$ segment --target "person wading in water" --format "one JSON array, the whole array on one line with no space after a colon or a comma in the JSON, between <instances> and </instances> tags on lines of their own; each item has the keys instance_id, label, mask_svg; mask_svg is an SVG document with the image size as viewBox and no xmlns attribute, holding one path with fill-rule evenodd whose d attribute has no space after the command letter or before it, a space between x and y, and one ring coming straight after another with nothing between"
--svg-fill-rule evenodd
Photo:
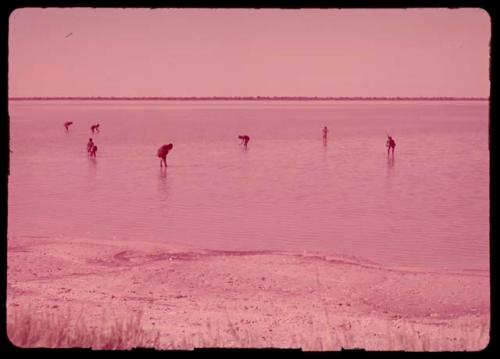
<instances>
[{"instance_id":1,"label":"person wading in water","mask_svg":"<svg viewBox=\"0 0 500 359\"><path fill-rule=\"evenodd\" d=\"M97 125L92 125L91 128L90 127L92 133L96 132L100 132L99 129L100 124L95 124Z\"/></svg>"},{"instance_id":2,"label":"person wading in water","mask_svg":"<svg viewBox=\"0 0 500 359\"><path fill-rule=\"evenodd\" d=\"M388 135L388 138L386 143L387 149L387 153L389 156L389 153L392 149L392 154L394 157L394 151L396 144L394 140L391 136Z\"/></svg>"},{"instance_id":3,"label":"person wading in water","mask_svg":"<svg viewBox=\"0 0 500 359\"><path fill-rule=\"evenodd\" d=\"M329 130L328 130L327 126L324 126L323 131L322 129L323 139L323 143L326 144Z\"/></svg>"},{"instance_id":4,"label":"person wading in water","mask_svg":"<svg viewBox=\"0 0 500 359\"><path fill-rule=\"evenodd\" d=\"M246 148L247 146L247 145L250 139L250 137L246 135L241 135L237 137L243 141L239 144L241 145L242 143Z\"/></svg>"},{"instance_id":5,"label":"person wading in water","mask_svg":"<svg viewBox=\"0 0 500 359\"><path fill-rule=\"evenodd\" d=\"M70 121L68 121L64 123L64 126L67 132L69 130L69 126L70 126L74 123Z\"/></svg>"},{"instance_id":6,"label":"person wading in water","mask_svg":"<svg viewBox=\"0 0 500 359\"><path fill-rule=\"evenodd\" d=\"M98 148L94 143L90 151L90 156L95 158L96 157L96 153Z\"/></svg>"},{"instance_id":7,"label":"person wading in water","mask_svg":"<svg viewBox=\"0 0 500 359\"><path fill-rule=\"evenodd\" d=\"M89 140L87 144L87 149L88 153L90 153L94 145L92 138L89 138Z\"/></svg>"},{"instance_id":8,"label":"person wading in water","mask_svg":"<svg viewBox=\"0 0 500 359\"><path fill-rule=\"evenodd\" d=\"M173 144L169 143L171 144L164 145L159 148L157 152L157 157L161 158L160 165L161 168L164 163L166 169L167 166L166 159L167 154L172 150L173 146Z\"/></svg>"}]
</instances>

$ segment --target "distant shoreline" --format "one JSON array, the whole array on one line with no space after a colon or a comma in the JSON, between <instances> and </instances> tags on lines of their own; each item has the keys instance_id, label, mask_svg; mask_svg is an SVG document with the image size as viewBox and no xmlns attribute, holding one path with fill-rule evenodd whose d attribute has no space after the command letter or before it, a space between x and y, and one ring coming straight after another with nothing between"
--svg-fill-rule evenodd
<instances>
[{"instance_id":1,"label":"distant shoreline","mask_svg":"<svg viewBox=\"0 0 500 359\"><path fill-rule=\"evenodd\" d=\"M268 97L263 97L259 96L253 97L248 97L10 97L8 101L40 101L63 100L111 101L142 101L140 100L149 101L489 101L489 98L475 97L288 97L284 96Z\"/></svg>"}]
</instances>

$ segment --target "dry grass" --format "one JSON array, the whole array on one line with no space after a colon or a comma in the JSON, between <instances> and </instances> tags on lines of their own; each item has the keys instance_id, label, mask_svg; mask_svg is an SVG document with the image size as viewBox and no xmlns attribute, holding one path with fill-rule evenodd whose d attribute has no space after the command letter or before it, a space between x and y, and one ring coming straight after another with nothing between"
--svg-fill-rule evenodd
<instances>
[{"instance_id":1,"label":"dry grass","mask_svg":"<svg viewBox=\"0 0 500 359\"><path fill-rule=\"evenodd\" d=\"M271 333L257 331L250 327L242 327L230 322L225 325L212 326L208 320L206 325L199 332L185 335L178 340L171 340L167 343L163 343L163 349L224 348L292 348L301 349L305 351L336 351L359 348L371 351L439 352L446 351L458 352L467 351L479 351L485 348L489 339L489 328L486 324L476 327L452 327L441 324L419 325L412 323L400 323L388 322L379 328L370 327L367 323L352 321L333 322L330 327L317 322L304 330L300 328L296 334L292 331Z\"/></svg>"},{"instance_id":2,"label":"dry grass","mask_svg":"<svg viewBox=\"0 0 500 359\"><path fill-rule=\"evenodd\" d=\"M325 335L316 336L316 342L302 338L306 350L317 350L321 351L361 348L372 351L406 351L410 352L479 351L485 348L489 341L489 326L485 323L475 326L470 326L455 324L450 325L446 323L434 324L418 324L404 321L394 322L388 321L378 328L372 327L361 321L342 322L324 329Z\"/></svg>"},{"instance_id":3,"label":"dry grass","mask_svg":"<svg viewBox=\"0 0 500 359\"><path fill-rule=\"evenodd\" d=\"M144 331L142 321L142 314L140 313L126 319L110 320L103 318L101 325L88 325L81 319L83 312L74 321L74 316L70 312L62 313L38 313L31 308L26 310L17 310L10 313L7 323L7 333L10 340L13 345L24 348L81 348L104 349L130 349L138 347L154 348L159 346L160 333L156 331Z\"/></svg>"},{"instance_id":4,"label":"dry grass","mask_svg":"<svg viewBox=\"0 0 500 359\"><path fill-rule=\"evenodd\" d=\"M160 341L160 331L145 331L141 313L137 314L124 320L114 320L104 313L102 322L89 326L82 320L83 310L77 319L71 312L39 313L32 309L10 311L7 328L8 336L12 343L19 347L69 348L73 347L99 349L130 349L136 347L189 350L195 348L272 348L299 348L305 351L337 351L343 348L362 348L372 351L477 351L484 349L489 342L489 325L455 327L444 325L423 325L405 322L390 322L378 328L374 328L358 320L337 322L333 317L323 323L310 321L311 326L296 333L291 332L267 334L252 330L252 327L242 327L228 321L225 325L219 323L214 325L208 320L198 332L176 336Z\"/></svg>"}]
</instances>

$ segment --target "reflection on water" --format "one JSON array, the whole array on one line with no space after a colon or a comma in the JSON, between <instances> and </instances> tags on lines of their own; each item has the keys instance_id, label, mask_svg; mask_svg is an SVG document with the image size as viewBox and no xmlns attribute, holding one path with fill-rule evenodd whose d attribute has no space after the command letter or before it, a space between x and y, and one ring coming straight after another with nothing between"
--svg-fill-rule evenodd
<instances>
[{"instance_id":1,"label":"reflection on water","mask_svg":"<svg viewBox=\"0 0 500 359\"><path fill-rule=\"evenodd\" d=\"M388 175L392 175L394 172L395 157L391 155L387 156L387 173Z\"/></svg>"},{"instance_id":2,"label":"reflection on water","mask_svg":"<svg viewBox=\"0 0 500 359\"><path fill-rule=\"evenodd\" d=\"M91 175L95 175L97 170L97 159L94 157L89 156L88 158L88 162L89 166L88 165L89 171L89 172Z\"/></svg>"},{"instance_id":3,"label":"reflection on water","mask_svg":"<svg viewBox=\"0 0 500 359\"><path fill-rule=\"evenodd\" d=\"M160 169L159 176L162 181L166 183L167 173L167 167L160 167Z\"/></svg>"},{"instance_id":4,"label":"reflection on water","mask_svg":"<svg viewBox=\"0 0 500 359\"><path fill-rule=\"evenodd\" d=\"M75 102L65 104L21 102L10 104L11 145L15 150L10 157L8 234L13 235L32 235L135 239L159 241L218 250L260 250L315 251L360 258L391 265L484 268L488 265L489 213L487 127L487 103L458 102L364 103L359 102L264 106L256 102L213 106L140 102L134 104ZM97 134L99 150L96 158L90 158L84 149L89 137L89 128L98 117L103 129ZM159 168L156 150L161 144L171 142L175 147L168 156L168 168ZM387 157L384 129L396 134L397 154ZM317 136L325 124L336 134L334 145ZM234 141L241 132L252 134L248 149ZM434 151L443 156L430 156L417 149L432 145ZM68 117L74 122L67 134L62 125Z\"/></svg>"},{"instance_id":5,"label":"reflection on water","mask_svg":"<svg viewBox=\"0 0 500 359\"><path fill-rule=\"evenodd\" d=\"M166 167L162 167L159 171L158 180L158 193L159 197L162 201L166 201L168 197L169 187L169 182L167 178L168 171Z\"/></svg>"}]
</instances>

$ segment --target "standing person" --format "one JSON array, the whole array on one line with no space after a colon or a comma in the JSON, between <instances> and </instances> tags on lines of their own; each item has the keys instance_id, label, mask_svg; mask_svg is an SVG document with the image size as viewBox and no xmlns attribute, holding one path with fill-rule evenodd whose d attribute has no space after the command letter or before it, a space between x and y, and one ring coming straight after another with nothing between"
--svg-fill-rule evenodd
<instances>
[{"instance_id":1,"label":"standing person","mask_svg":"<svg viewBox=\"0 0 500 359\"><path fill-rule=\"evenodd\" d=\"M322 131L323 137L323 141L326 143L329 130L328 130L327 126L324 126L324 127Z\"/></svg>"},{"instance_id":2,"label":"standing person","mask_svg":"<svg viewBox=\"0 0 500 359\"><path fill-rule=\"evenodd\" d=\"M393 138L392 137L388 135L388 139L386 143L387 149L387 153L389 156L389 153L392 149L392 154L394 157L394 151L396 144Z\"/></svg>"},{"instance_id":3,"label":"standing person","mask_svg":"<svg viewBox=\"0 0 500 359\"><path fill-rule=\"evenodd\" d=\"M98 147L94 144L91 149L90 153L91 157L96 157L97 148Z\"/></svg>"},{"instance_id":4,"label":"standing person","mask_svg":"<svg viewBox=\"0 0 500 359\"><path fill-rule=\"evenodd\" d=\"M87 151L90 153L91 152L94 145L92 138L89 138L89 140L87 144Z\"/></svg>"},{"instance_id":5,"label":"standing person","mask_svg":"<svg viewBox=\"0 0 500 359\"><path fill-rule=\"evenodd\" d=\"M100 132L99 129L100 124L95 124L97 125L92 125L90 128L93 134L95 132Z\"/></svg>"},{"instance_id":6,"label":"standing person","mask_svg":"<svg viewBox=\"0 0 500 359\"><path fill-rule=\"evenodd\" d=\"M164 164L166 169L167 165L166 160L166 157L170 150L172 150L173 146L173 144L169 143L171 144L164 145L159 148L157 152L157 157L161 158L160 165L161 168L162 166L162 164Z\"/></svg>"},{"instance_id":7,"label":"standing person","mask_svg":"<svg viewBox=\"0 0 500 359\"><path fill-rule=\"evenodd\" d=\"M241 135L237 137L243 141L239 144L241 145L242 143L246 148L247 146L247 145L250 139L250 137L246 135Z\"/></svg>"},{"instance_id":8,"label":"standing person","mask_svg":"<svg viewBox=\"0 0 500 359\"><path fill-rule=\"evenodd\" d=\"M67 132L69 130L69 126L73 124L73 122L69 121L68 121L64 123L64 126Z\"/></svg>"}]
</instances>

